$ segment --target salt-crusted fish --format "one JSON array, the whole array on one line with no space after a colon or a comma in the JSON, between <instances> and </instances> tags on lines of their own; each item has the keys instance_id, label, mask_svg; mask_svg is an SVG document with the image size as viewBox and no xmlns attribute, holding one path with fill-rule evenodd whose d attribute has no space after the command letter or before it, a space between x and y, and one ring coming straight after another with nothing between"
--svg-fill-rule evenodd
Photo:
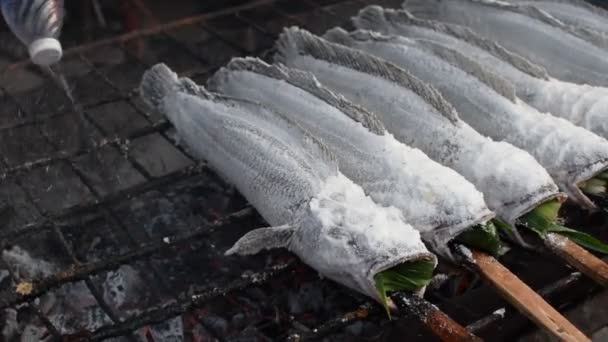
<instances>
[{"instance_id":1,"label":"salt-crusted fish","mask_svg":"<svg viewBox=\"0 0 608 342\"><path fill-rule=\"evenodd\" d=\"M312 74L280 65L269 65L256 58L237 58L216 73L209 81L209 89L230 96L257 101L276 109L324 142L338 160L340 171L359 185L376 202L382 205L393 206L401 210L406 221L419 231L431 249L449 258L448 242L454 239L466 229L485 222L494 216L485 203L482 195L475 187L456 172L433 161L418 149L411 148L397 141L384 127L376 116L363 108L353 104L322 86Z\"/></svg>"},{"instance_id":2,"label":"salt-crusted fish","mask_svg":"<svg viewBox=\"0 0 608 342\"><path fill-rule=\"evenodd\" d=\"M416 18L406 11L402 10L384 9L378 6L367 6L352 20L357 28L375 31L388 35L401 35L406 37L429 40L455 50L485 67L492 72L514 84L517 95L520 99L542 112L549 112L608 139L608 88L564 82L548 76L545 69L506 49L496 42L483 38L464 26Z\"/></svg>"},{"instance_id":3,"label":"salt-crusted fish","mask_svg":"<svg viewBox=\"0 0 608 342\"><path fill-rule=\"evenodd\" d=\"M508 0L508 2L524 5L532 6L549 14L570 27L572 30L580 32L582 37L591 39L591 41L605 48L608 43L608 11L593 5L587 1L579 0Z\"/></svg>"},{"instance_id":4,"label":"salt-crusted fish","mask_svg":"<svg viewBox=\"0 0 608 342\"><path fill-rule=\"evenodd\" d=\"M396 138L407 145L420 149L436 161L457 171L476 186L484 195L489 208L504 220L511 224L519 217L533 209L538 203L561 196L557 187L545 170L531 155L507 143L493 141L481 135L460 119L451 104L446 101L436 89L426 84L399 67L368 54L329 42L298 28L291 28L284 31L277 44L278 52L275 57L276 61L295 68L312 72L323 85L374 112Z\"/></svg>"},{"instance_id":5,"label":"salt-crusted fish","mask_svg":"<svg viewBox=\"0 0 608 342\"><path fill-rule=\"evenodd\" d=\"M594 203L579 189L579 184L593 178L608 168L608 141L563 119L536 110L517 98L511 83L505 81L457 51L427 40L414 40L398 36L386 36L369 31L359 30L350 34L342 29L335 29L326 35L330 39L385 59L412 72L416 76L438 88L441 92L456 108L464 120L480 133L501 141L506 141L532 154L553 178L559 187L578 203L589 208L595 208Z\"/></svg>"},{"instance_id":6,"label":"salt-crusted fish","mask_svg":"<svg viewBox=\"0 0 608 342\"><path fill-rule=\"evenodd\" d=\"M568 31L556 23L556 19L530 6L520 6L494 0L406 0L403 4L403 8L409 11L414 15L421 18L442 21L466 26L482 36L495 41L507 48L546 68L550 75L564 81L599 86L608 86L608 51Z\"/></svg>"},{"instance_id":7,"label":"salt-crusted fish","mask_svg":"<svg viewBox=\"0 0 608 342\"><path fill-rule=\"evenodd\" d=\"M257 103L213 94L186 78L179 78L162 63L145 72L141 86L141 94L149 106L166 115L197 156L204 159L239 190L272 227L254 230L242 237L227 253L247 255L256 253L264 249L285 247L297 255L306 263L325 276L383 302L382 296L376 288L374 276L380 272L408 262L425 261L433 266L436 262L435 256L427 251L417 231L404 222L400 211L396 208L379 206L364 194L363 190L339 172L336 160L326 147L297 125L270 109Z\"/></svg>"},{"instance_id":8,"label":"salt-crusted fish","mask_svg":"<svg viewBox=\"0 0 608 342\"><path fill-rule=\"evenodd\" d=\"M457 51L427 40L414 40L399 36L386 36L370 31L360 30L350 33L340 29L335 29L327 33L327 38L353 48L359 49L392 62L439 89L443 95L455 106L463 120L479 132L499 141L506 141L528 152L535 157L553 178L559 187L578 203L591 209L595 208L595 204L579 189L579 184L593 178L608 168L608 141L563 119L536 110L517 98L511 83L502 79Z\"/></svg>"}]
</instances>

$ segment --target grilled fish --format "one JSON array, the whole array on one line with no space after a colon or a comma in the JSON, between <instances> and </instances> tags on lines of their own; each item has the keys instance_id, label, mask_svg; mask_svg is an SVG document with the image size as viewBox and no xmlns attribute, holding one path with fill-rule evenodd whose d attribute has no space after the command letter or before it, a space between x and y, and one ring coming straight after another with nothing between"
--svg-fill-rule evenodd
<instances>
[{"instance_id":1,"label":"grilled fish","mask_svg":"<svg viewBox=\"0 0 608 342\"><path fill-rule=\"evenodd\" d=\"M426 40L414 40L398 36L385 36L369 31L359 30L350 34L342 29L334 29L327 35L329 40L336 41L385 59L410 71L415 75L439 89L442 93L457 109L464 120L480 133L497 140L508 142L532 154L554 179L558 186L574 200L587 208L594 209L596 205L578 188L579 184L592 178L608 168L608 141L563 119L536 110L517 98L511 83L507 82L458 52L439 44Z\"/></svg>"},{"instance_id":2,"label":"grilled fish","mask_svg":"<svg viewBox=\"0 0 608 342\"><path fill-rule=\"evenodd\" d=\"M544 68L533 63L497 43L479 36L468 28L462 26L417 18L403 10L384 9L378 6L367 6L352 20L357 28L375 31L388 35L400 35L411 38L429 40L457 51L514 84L517 97L542 112L548 112L589 130L608 139L608 88L577 84L558 80L549 76Z\"/></svg>"},{"instance_id":3,"label":"grilled fish","mask_svg":"<svg viewBox=\"0 0 608 342\"><path fill-rule=\"evenodd\" d=\"M375 113L394 136L407 145L418 148L438 162L457 171L478 188L484 195L489 208L509 224L514 224L516 219L535 207L538 203L561 195L552 179L531 155L507 143L494 141L481 135L460 119L452 105L445 100L438 91L395 65L365 53L329 42L299 28L289 28L284 31L277 44L278 51L275 60L288 66L312 72L323 85Z\"/></svg>"},{"instance_id":4,"label":"grilled fish","mask_svg":"<svg viewBox=\"0 0 608 342\"><path fill-rule=\"evenodd\" d=\"M599 46L606 47L608 43L608 11L582 0L508 0L508 2L523 5L533 6L547 13L567 25L573 30L581 32L582 36L590 39Z\"/></svg>"},{"instance_id":5,"label":"grilled fish","mask_svg":"<svg viewBox=\"0 0 608 342\"><path fill-rule=\"evenodd\" d=\"M324 276L383 302L375 286L374 277L377 273L408 261L425 260L436 262L435 256L427 251L418 232L403 220L401 213L397 208L379 206L364 194L363 190L339 172L337 161L324 145L298 126L280 114L258 103L213 94L186 78L179 78L162 63L145 72L140 89L143 99L152 108L166 115L197 156L207 161L211 167L233 184L272 226L251 231L239 240L226 254L255 254L264 249L285 247Z\"/></svg>"},{"instance_id":6,"label":"grilled fish","mask_svg":"<svg viewBox=\"0 0 608 342\"><path fill-rule=\"evenodd\" d=\"M608 51L605 50L561 27L554 18L530 6L520 6L494 0L406 0L403 4L403 8L409 11L414 15L421 18L442 21L466 26L482 36L495 41L507 48L546 68L550 75L564 81L597 86L608 86Z\"/></svg>"},{"instance_id":7,"label":"grilled fish","mask_svg":"<svg viewBox=\"0 0 608 342\"><path fill-rule=\"evenodd\" d=\"M456 172L433 161L418 149L411 148L399 142L388 132L377 117L362 107L356 106L322 86L312 74L279 65L269 65L259 59L251 58L243 59L237 58L221 69L210 80L207 88L226 95L256 101L275 108L325 143L338 160L340 170L363 189L374 201L382 205L392 205L401 210L406 221L419 231L431 249L449 258L448 242L465 230L488 220L494 216L485 203L482 195L475 187Z\"/></svg>"}]
</instances>

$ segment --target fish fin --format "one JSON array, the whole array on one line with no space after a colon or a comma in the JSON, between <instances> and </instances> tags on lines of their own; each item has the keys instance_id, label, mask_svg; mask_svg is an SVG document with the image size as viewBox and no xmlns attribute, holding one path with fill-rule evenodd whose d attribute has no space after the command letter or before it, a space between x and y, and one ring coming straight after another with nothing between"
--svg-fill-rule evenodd
<instances>
[{"instance_id":1,"label":"fish fin","mask_svg":"<svg viewBox=\"0 0 608 342\"><path fill-rule=\"evenodd\" d=\"M478 47L492 54L493 56L510 64L517 69L531 76L545 80L549 80L549 75L545 68L512 51L505 48L501 45L493 40L487 39L478 35L470 29L462 26L451 24L444 24L436 27L442 27L444 32Z\"/></svg>"},{"instance_id":2,"label":"fish fin","mask_svg":"<svg viewBox=\"0 0 608 342\"><path fill-rule=\"evenodd\" d=\"M439 15L439 3L442 0L404 0L401 7L416 16L430 19L431 18L437 18Z\"/></svg>"},{"instance_id":3,"label":"fish fin","mask_svg":"<svg viewBox=\"0 0 608 342\"><path fill-rule=\"evenodd\" d=\"M597 205L576 185L569 185L565 191L567 194L569 199L576 203L585 209L592 212L598 210Z\"/></svg>"},{"instance_id":4,"label":"fish fin","mask_svg":"<svg viewBox=\"0 0 608 342\"><path fill-rule=\"evenodd\" d=\"M303 30L295 26L293 26L288 28L284 28L282 33L279 36L275 44L276 52L273 58L274 62L283 64L287 65L290 60L297 58L300 54L306 52L301 50L298 43L298 36Z\"/></svg>"},{"instance_id":5,"label":"fish fin","mask_svg":"<svg viewBox=\"0 0 608 342\"><path fill-rule=\"evenodd\" d=\"M350 36L349 32L344 29L340 27L335 27L328 30L323 34L322 38L334 43L346 46L351 46L355 43L353 38Z\"/></svg>"},{"instance_id":6,"label":"fish fin","mask_svg":"<svg viewBox=\"0 0 608 342\"><path fill-rule=\"evenodd\" d=\"M276 120L280 121L284 125L285 129L290 132L292 137L298 137L304 150L316 160L320 160L332 169L337 172L338 168L338 163L337 159L326 145L325 145L297 123L284 114L272 108L257 102L244 99L214 94L216 97L229 99L240 102L244 105L262 107ZM252 57L234 58L228 64L213 75L208 82L209 89L220 90L225 79L226 73L232 70L246 70L267 75L270 77L285 77L285 73L289 70L284 66L270 65L260 59Z\"/></svg>"},{"instance_id":7,"label":"fish fin","mask_svg":"<svg viewBox=\"0 0 608 342\"><path fill-rule=\"evenodd\" d=\"M281 225L283 226L268 227L256 229L249 232L240 238L230 249L225 252L226 255L232 255L236 254L241 255L253 255L265 249L283 248L287 248L295 230L294 226L288 225Z\"/></svg>"},{"instance_id":8,"label":"fish fin","mask_svg":"<svg viewBox=\"0 0 608 342\"><path fill-rule=\"evenodd\" d=\"M434 54L450 64L455 66L460 69L473 76L491 88L499 94L507 98L512 102L516 102L516 93L514 85L510 82L500 77L476 62L470 59L461 53L455 50L429 40L422 40L415 40Z\"/></svg>"},{"instance_id":9,"label":"fish fin","mask_svg":"<svg viewBox=\"0 0 608 342\"><path fill-rule=\"evenodd\" d=\"M373 30L359 29L349 32L340 28L336 28L339 30L332 29L334 32L323 37L328 41L349 47L351 47L359 41L365 41L370 40L384 42L393 42L397 39L401 39L411 41L411 39L402 36L390 35L386 35L382 33ZM336 38L336 41L332 40Z\"/></svg>"},{"instance_id":10,"label":"fish fin","mask_svg":"<svg viewBox=\"0 0 608 342\"><path fill-rule=\"evenodd\" d=\"M257 73L254 66L261 65L269 65L261 59L257 57L235 57L230 60L225 66L220 68L214 75L209 78L207 82L207 86L210 90L222 93L221 89L223 89L227 80L228 73L231 71L249 71Z\"/></svg>"},{"instance_id":11,"label":"fish fin","mask_svg":"<svg viewBox=\"0 0 608 342\"><path fill-rule=\"evenodd\" d=\"M227 65L226 69L233 70L246 70L272 78L284 81L293 86L308 92L341 111L353 120L360 123L374 134L383 135L387 132L384 126L377 116L363 108L352 103L342 96L337 94L326 88L320 83L312 73L287 67L281 64L275 65L270 65L259 59L258 58L235 58Z\"/></svg>"},{"instance_id":12,"label":"fish fin","mask_svg":"<svg viewBox=\"0 0 608 342\"><path fill-rule=\"evenodd\" d=\"M567 25L566 30L576 36L599 47L604 48L608 47L608 40L604 34L595 30L582 27L578 27L573 25Z\"/></svg>"},{"instance_id":13,"label":"fish fin","mask_svg":"<svg viewBox=\"0 0 608 342\"><path fill-rule=\"evenodd\" d=\"M306 147L308 151L312 156L321 160L328 165L332 166L332 167L336 172L338 169L338 160L328 147L322 142L310 134L306 134L304 137L304 142Z\"/></svg>"},{"instance_id":14,"label":"fish fin","mask_svg":"<svg viewBox=\"0 0 608 342\"><path fill-rule=\"evenodd\" d=\"M140 95L145 103L152 108L163 112L162 107L165 97L169 96L177 92L182 92L207 98L211 98L214 96L207 92L204 88L199 86L189 79L185 78L181 78L162 62L155 65L145 72L142 78L139 89Z\"/></svg>"},{"instance_id":15,"label":"fish fin","mask_svg":"<svg viewBox=\"0 0 608 342\"><path fill-rule=\"evenodd\" d=\"M541 21L549 25L567 30L566 25L560 20L553 16L547 12L535 6L531 5L523 4L511 3L500 1L482 1L481 4L487 6L509 11L527 16L534 19Z\"/></svg>"},{"instance_id":16,"label":"fish fin","mask_svg":"<svg viewBox=\"0 0 608 342\"><path fill-rule=\"evenodd\" d=\"M545 11L537 7L528 5L524 5L510 4L509 10L510 9L515 12L527 15L534 18L544 22L550 25L562 28L565 28L566 25L561 21Z\"/></svg>"},{"instance_id":17,"label":"fish fin","mask_svg":"<svg viewBox=\"0 0 608 342\"><path fill-rule=\"evenodd\" d=\"M370 5L360 10L356 16L351 18L353 25L357 28L362 28L372 30L376 30L379 28L385 27L388 23L385 14L386 9L382 8L381 6L375 5Z\"/></svg>"},{"instance_id":18,"label":"fish fin","mask_svg":"<svg viewBox=\"0 0 608 342\"><path fill-rule=\"evenodd\" d=\"M333 43L312 34L302 29L293 27L284 30L277 43L278 50L274 61L288 65L290 60L299 56L309 56L321 60L375 76L386 80L408 89L422 98L436 109L440 113L454 123L458 121L457 112L449 102L445 100L438 90L390 62L384 60L362 51L356 50L346 46Z\"/></svg>"}]
</instances>

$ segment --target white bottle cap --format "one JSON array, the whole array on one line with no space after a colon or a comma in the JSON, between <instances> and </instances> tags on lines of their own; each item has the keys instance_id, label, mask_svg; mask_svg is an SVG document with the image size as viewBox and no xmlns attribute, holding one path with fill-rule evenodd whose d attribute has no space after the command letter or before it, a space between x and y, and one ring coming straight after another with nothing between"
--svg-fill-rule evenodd
<instances>
[{"instance_id":1,"label":"white bottle cap","mask_svg":"<svg viewBox=\"0 0 608 342\"><path fill-rule=\"evenodd\" d=\"M29 51L32 62L38 65L44 66L48 66L57 63L61 58L63 53L61 43L57 39L53 38L41 38L32 42L29 46Z\"/></svg>"}]
</instances>

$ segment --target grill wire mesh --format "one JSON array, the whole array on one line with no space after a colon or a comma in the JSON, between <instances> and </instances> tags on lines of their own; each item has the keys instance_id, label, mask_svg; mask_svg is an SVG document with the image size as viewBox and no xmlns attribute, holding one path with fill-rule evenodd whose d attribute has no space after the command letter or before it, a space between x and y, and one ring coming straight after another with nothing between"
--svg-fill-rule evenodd
<instances>
[{"instance_id":1,"label":"grill wire mesh","mask_svg":"<svg viewBox=\"0 0 608 342\"><path fill-rule=\"evenodd\" d=\"M391 323L377 306L357 295L321 279L287 253L276 251L252 257L223 257L223 253L242 233L265 224L235 190L183 148L168 121L143 107L135 89L145 69L159 61L201 84L233 56L266 55L283 26L298 25L318 34L335 25L347 25L347 19L369 2L364 1L282 0L258 0L175 21L84 46L73 41L61 67L80 107L73 109L58 83L18 59L2 59L4 66L0 79L0 196L9 204L0 214L3 226L0 230L0 307L5 330L12 328L39 340L187 341L306 340L400 339L405 330L411 339L430 340L416 320L406 316ZM509 308L505 318L490 313L506 305L487 288L479 287L459 298L443 298L440 291L430 293L445 311L477 332L500 325L507 329L495 336L515 336L531 326ZM533 285L561 305L570 305L598 289L553 259L519 252L509 265L526 275L526 264L550 265L544 276L535 275ZM397 7L401 1L374 1L388 7Z\"/></svg>"}]
</instances>

